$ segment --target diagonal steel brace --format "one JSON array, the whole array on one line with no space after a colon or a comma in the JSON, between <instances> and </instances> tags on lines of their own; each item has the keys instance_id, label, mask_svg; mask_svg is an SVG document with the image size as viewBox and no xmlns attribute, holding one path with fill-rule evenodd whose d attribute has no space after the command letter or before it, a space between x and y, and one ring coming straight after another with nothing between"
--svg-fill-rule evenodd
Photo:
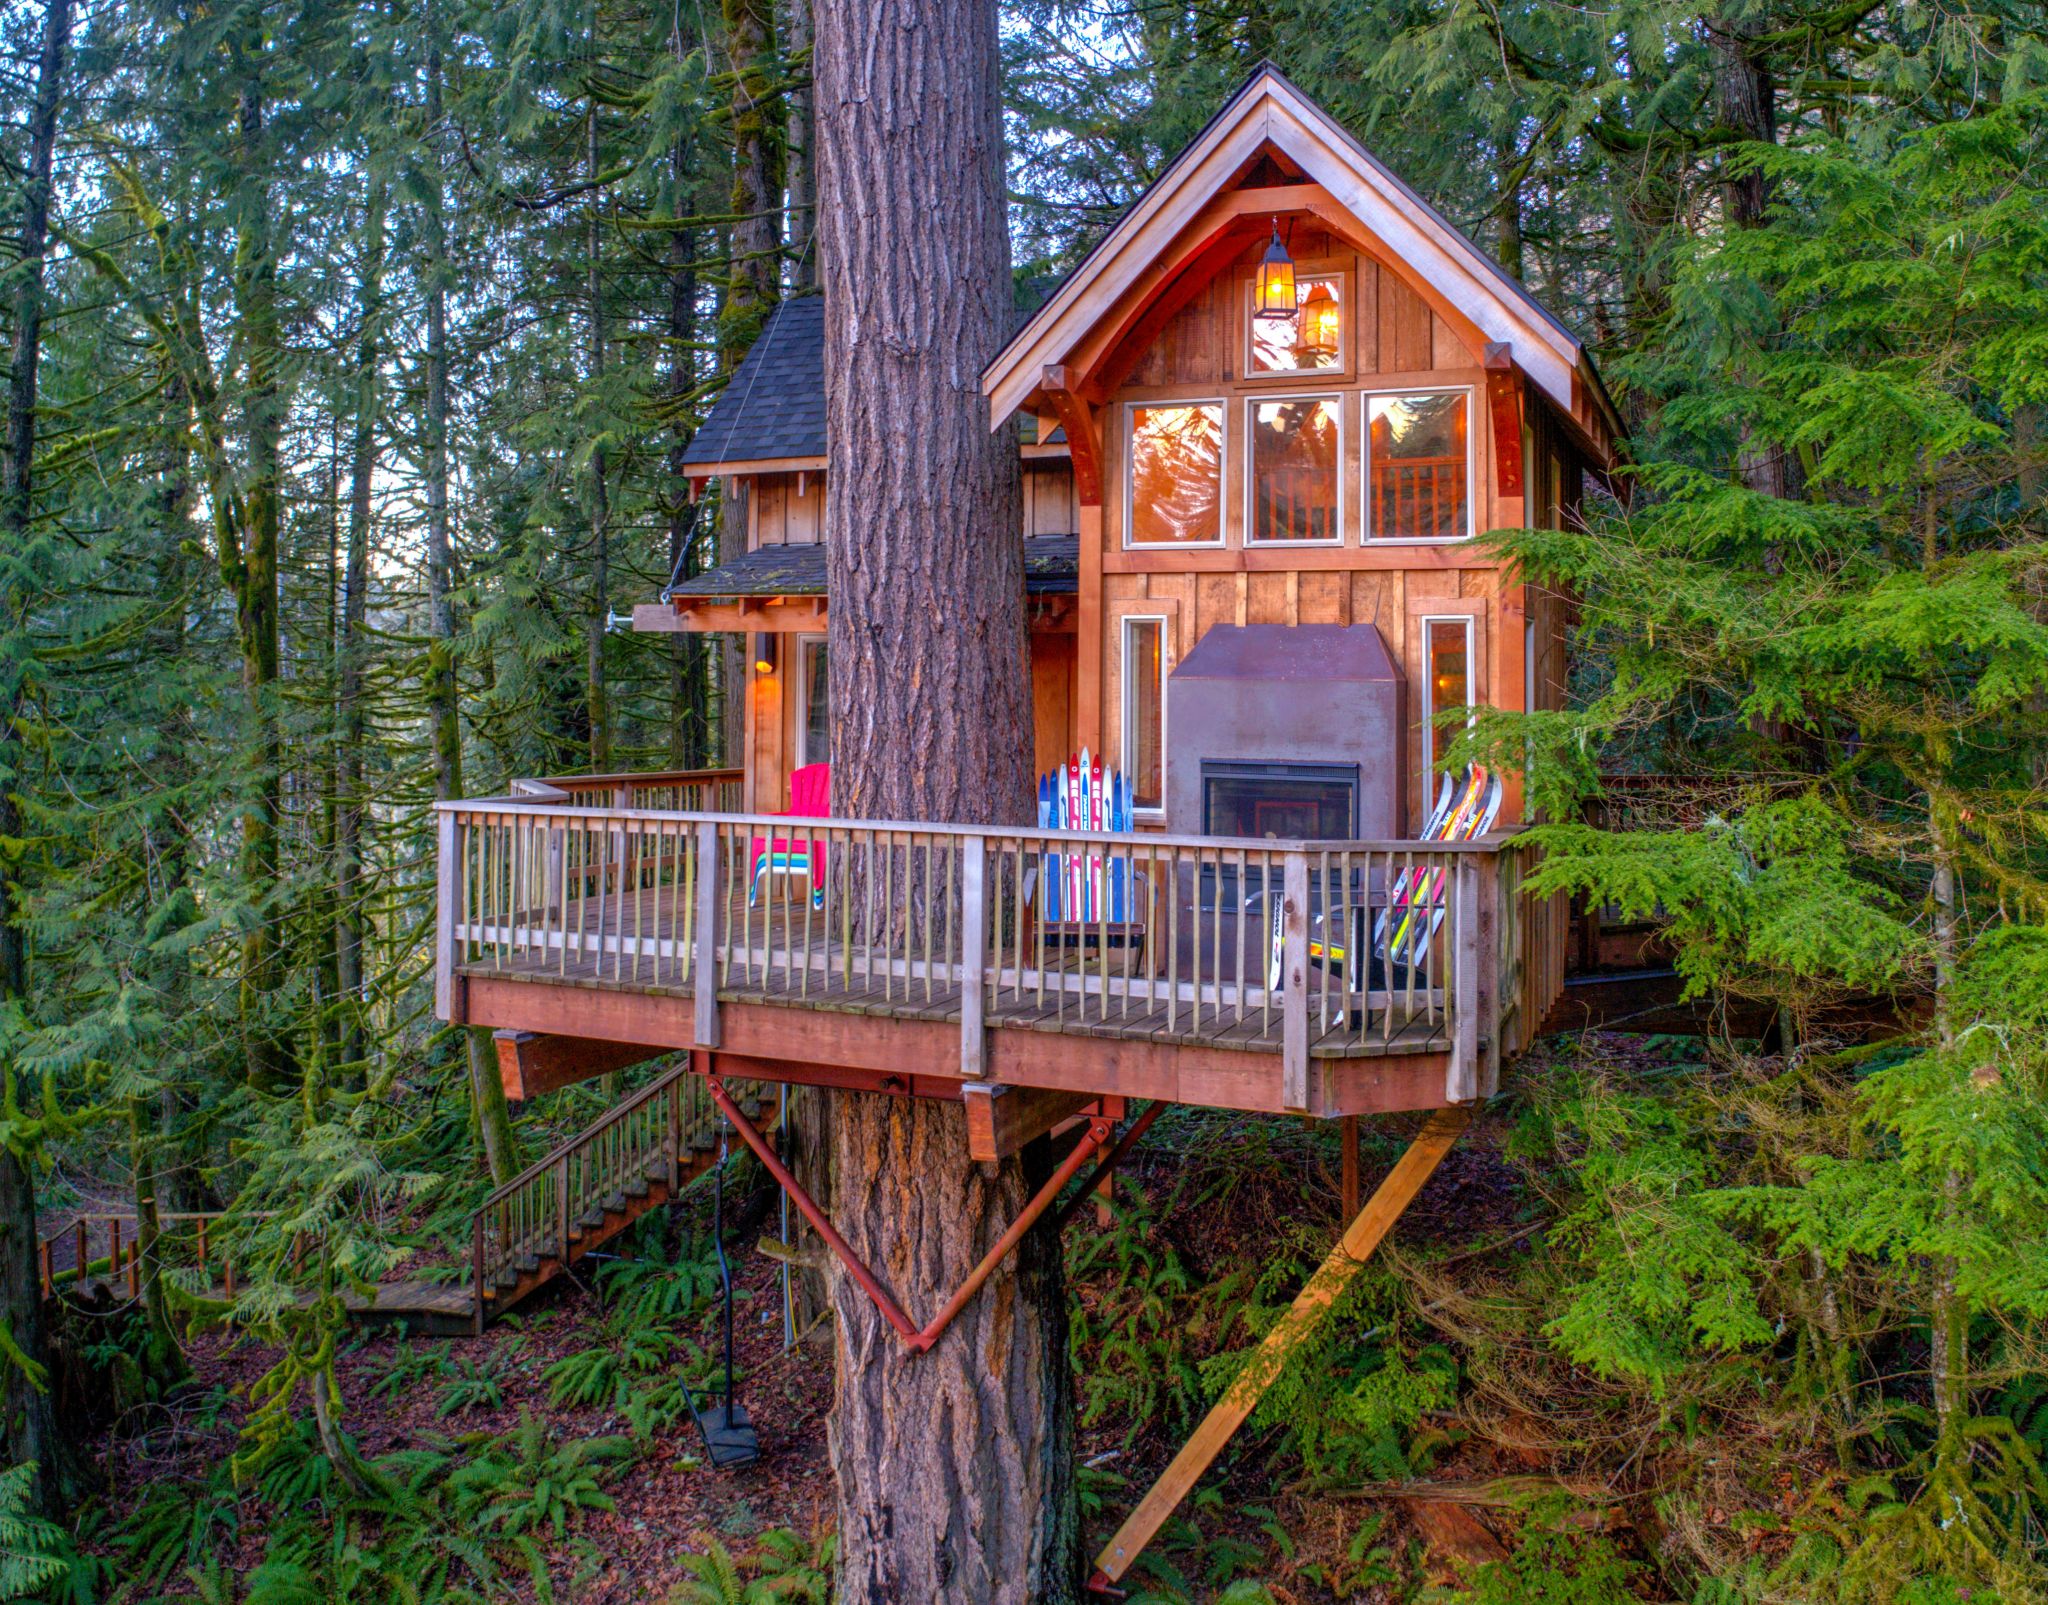
<instances>
[{"instance_id":1,"label":"diagonal steel brace","mask_svg":"<svg viewBox=\"0 0 2048 1605\"><path fill-rule=\"evenodd\" d=\"M1063 1187L1108 1140L1112 1127L1107 1117L1093 1117L1077 1144L938 1313L920 1329L872 1273L730 1097L718 1075L706 1077L712 1098L735 1130L819 1234L914 1354L928 1352L1006 1257L1056 1199Z\"/></svg>"}]
</instances>

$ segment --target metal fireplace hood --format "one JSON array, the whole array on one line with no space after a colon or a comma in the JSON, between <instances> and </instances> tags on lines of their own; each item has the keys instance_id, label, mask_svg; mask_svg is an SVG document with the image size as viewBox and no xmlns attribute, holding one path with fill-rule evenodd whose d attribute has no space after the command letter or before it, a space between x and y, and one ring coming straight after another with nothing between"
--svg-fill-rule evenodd
<instances>
[{"instance_id":1,"label":"metal fireplace hood","mask_svg":"<svg viewBox=\"0 0 2048 1605\"><path fill-rule=\"evenodd\" d=\"M1167 828L1176 833L1203 834L1205 765L1356 766L1358 835L1373 840L1404 836L1406 720L1404 675L1373 624L1353 625L1221 625L1211 628L1168 677L1166 731Z\"/></svg>"}]
</instances>

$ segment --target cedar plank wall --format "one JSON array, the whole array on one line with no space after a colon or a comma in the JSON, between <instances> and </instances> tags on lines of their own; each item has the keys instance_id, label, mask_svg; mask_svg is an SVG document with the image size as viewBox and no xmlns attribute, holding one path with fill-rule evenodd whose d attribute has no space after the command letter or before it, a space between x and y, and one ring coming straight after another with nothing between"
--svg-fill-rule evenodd
<instances>
[{"instance_id":1,"label":"cedar plank wall","mask_svg":"<svg viewBox=\"0 0 2048 1605\"><path fill-rule=\"evenodd\" d=\"M788 806L788 776L798 748L798 635L780 638L776 675L760 676L748 667L748 698L745 723L745 805L752 811L776 811ZM1032 666L1035 719L1034 754L1038 773L1063 763L1074 747L1072 709L1076 653L1071 612L1059 628L1032 628ZM749 549L784 544L814 544L823 538L824 472L776 473L747 476ZM1037 457L1023 463L1024 535L1073 534L1079 526L1071 464L1063 457Z\"/></svg>"},{"instance_id":2,"label":"cedar plank wall","mask_svg":"<svg viewBox=\"0 0 2048 1605\"><path fill-rule=\"evenodd\" d=\"M1398 275L1296 220L1288 246L1302 276L1339 270L1351 274L1350 366L1243 384L1239 379L1251 264L1264 249L1262 240L1171 320L1102 411L1104 442L1103 736L1105 752L1121 752L1121 620L1130 614L1163 613L1169 618L1169 671L1215 623L1376 624L1407 676L1409 716L1409 829L1419 827L1427 767L1422 758L1420 619L1438 611L1474 615L1477 696L1490 700L1497 652L1513 651L1518 668L1524 644L1500 638L1496 568L1472 544L1365 546L1359 540L1364 428L1363 388L1462 386L1473 392L1470 439L1475 456L1476 528L1495 526L1496 479L1482 368L1454 332ZM1244 401L1251 396L1330 390L1344 391L1345 545L1244 551ZM1224 498L1225 548L1125 550L1124 539L1123 407L1126 402L1200 395L1227 398Z\"/></svg>"}]
</instances>

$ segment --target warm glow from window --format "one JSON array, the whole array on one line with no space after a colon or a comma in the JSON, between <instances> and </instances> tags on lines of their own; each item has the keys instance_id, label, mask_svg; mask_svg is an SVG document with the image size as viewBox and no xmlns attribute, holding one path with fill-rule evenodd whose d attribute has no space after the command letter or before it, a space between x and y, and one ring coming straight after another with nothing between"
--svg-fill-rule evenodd
<instances>
[{"instance_id":1,"label":"warm glow from window","mask_svg":"<svg viewBox=\"0 0 2048 1605\"><path fill-rule=\"evenodd\" d=\"M1163 620L1156 618L1129 618L1124 622L1122 767L1132 789L1132 804L1135 809L1152 810L1163 808Z\"/></svg>"},{"instance_id":2,"label":"warm glow from window","mask_svg":"<svg viewBox=\"0 0 2048 1605\"><path fill-rule=\"evenodd\" d=\"M1370 397L1368 401L1369 536L1385 539L1460 539L1469 535L1468 396L1463 392Z\"/></svg>"},{"instance_id":3,"label":"warm glow from window","mask_svg":"<svg viewBox=\"0 0 2048 1605\"><path fill-rule=\"evenodd\" d=\"M1471 622L1466 619L1425 619L1426 739L1432 772L1440 768L1457 734L1457 728L1445 729L1435 725L1435 715L1451 708L1469 708L1473 702L1470 663Z\"/></svg>"},{"instance_id":4,"label":"warm glow from window","mask_svg":"<svg viewBox=\"0 0 2048 1605\"><path fill-rule=\"evenodd\" d=\"M1251 457L1249 538L1255 541L1330 541L1340 537L1339 506L1340 425L1338 397L1262 400L1251 404Z\"/></svg>"},{"instance_id":5,"label":"warm glow from window","mask_svg":"<svg viewBox=\"0 0 2048 1605\"><path fill-rule=\"evenodd\" d=\"M1220 540L1223 437L1223 406L1219 403L1138 405L1130 408L1129 462L1130 466L1129 543L1136 545L1204 543Z\"/></svg>"},{"instance_id":6,"label":"warm glow from window","mask_svg":"<svg viewBox=\"0 0 2048 1605\"><path fill-rule=\"evenodd\" d=\"M1343 283L1339 276L1296 276L1297 317L1289 318L1250 317L1250 364L1252 373L1279 373L1339 367ZM1304 321L1312 300L1317 310L1314 315L1328 328L1328 348L1312 348L1304 338Z\"/></svg>"}]
</instances>

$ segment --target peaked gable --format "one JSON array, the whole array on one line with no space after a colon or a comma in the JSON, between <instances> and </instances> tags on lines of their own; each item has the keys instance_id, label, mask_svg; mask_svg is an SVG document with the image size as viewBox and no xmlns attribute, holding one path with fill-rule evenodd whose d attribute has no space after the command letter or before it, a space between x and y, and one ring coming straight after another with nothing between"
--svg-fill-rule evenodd
<instances>
[{"instance_id":1,"label":"peaked gable","mask_svg":"<svg viewBox=\"0 0 2048 1605\"><path fill-rule=\"evenodd\" d=\"M1403 276L1474 349L1475 363L1498 345L1566 417L1594 435L1618 435L1618 420L1579 341L1523 287L1269 63L1258 68L1203 131L1178 155L983 372L983 389L991 401L992 426L1007 418L1040 388L1047 368L1067 364L1092 343L1099 357L1105 345L1101 327L1118 308L1149 298L1200 257L1205 240L1188 238L1263 153L1277 152L1304 175L1305 183L1247 192L1257 211L1304 209Z\"/></svg>"}]
</instances>

